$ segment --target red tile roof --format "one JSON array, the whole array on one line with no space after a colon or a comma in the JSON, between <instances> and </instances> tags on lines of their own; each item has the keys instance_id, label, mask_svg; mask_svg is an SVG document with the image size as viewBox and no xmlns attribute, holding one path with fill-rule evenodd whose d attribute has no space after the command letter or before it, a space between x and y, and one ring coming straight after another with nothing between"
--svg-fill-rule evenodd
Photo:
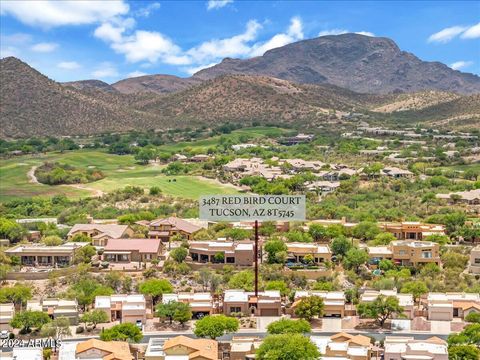
<instances>
[{"instance_id":1,"label":"red tile roof","mask_svg":"<svg viewBox=\"0 0 480 360\"><path fill-rule=\"evenodd\" d=\"M161 246L161 239L110 239L105 247L104 251L128 251L137 250L141 253L158 253Z\"/></svg>"}]
</instances>

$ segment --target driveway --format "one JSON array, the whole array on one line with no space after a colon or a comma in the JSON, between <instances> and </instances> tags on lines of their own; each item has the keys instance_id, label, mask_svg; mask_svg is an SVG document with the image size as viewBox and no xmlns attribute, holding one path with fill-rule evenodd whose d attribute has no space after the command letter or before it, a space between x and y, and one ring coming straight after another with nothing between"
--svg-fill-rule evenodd
<instances>
[{"instance_id":1,"label":"driveway","mask_svg":"<svg viewBox=\"0 0 480 360\"><path fill-rule=\"evenodd\" d=\"M337 332L341 332L342 330L342 319L340 318L322 318L322 331Z\"/></svg>"},{"instance_id":2,"label":"driveway","mask_svg":"<svg viewBox=\"0 0 480 360\"><path fill-rule=\"evenodd\" d=\"M440 334L450 334L451 332L451 328L450 321L431 321L431 333Z\"/></svg>"}]
</instances>

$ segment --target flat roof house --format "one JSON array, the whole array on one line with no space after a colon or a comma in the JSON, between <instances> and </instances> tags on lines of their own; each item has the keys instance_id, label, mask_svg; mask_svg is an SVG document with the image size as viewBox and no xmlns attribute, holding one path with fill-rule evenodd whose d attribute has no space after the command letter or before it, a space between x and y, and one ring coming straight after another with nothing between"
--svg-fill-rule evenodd
<instances>
[{"instance_id":1,"label":"flat roof house","mask_svg":"<svg viewBox=\"0 0 480 360\"><path fill-rule=\"evenodd\" d=\"M419 360L423 359L427 360L448 360L448 350L447 343L443 340L437 337L432 337L425 340L416 340L412 337L386 336L384 343L384 360Z\"/></svg>"},{"instance_id":2,"label":"flat roof house","mask_svg":"<svg viewBox=\"0 0 480 360\"><path fill-rule=\"evenodd\" d=\"M169 294L162 294L162 301L164 304L168 303L172 301L181 302L189 304L194 318L198 318L215 313L214 303L212 297L211 293L207 292L189 293L184 292L176 294L173 293Z\"/></svg>"},{"instance_id":3,"label":"flat roof house","mask_svg":"<svg viewBox=\"0 0 480 360\"><path fill-rule=\"evenodd\" d=\"M238 360L253 359L255 358L255 354L262 342L262 339L255 337L240 337L234 336L230 342L230 348L228 356L229 360Z\"/></svg>"},{"instance_id":4,"label":"flat roof house","mask_svg":"<svg viewBox=\"0 0 480 360\"><path fill-rule=\"evenodd\" d=\"M21 244L9 249L5 251L5 254L9 256L16 256L20 257L21 264L25 266L40 266L53 267L57 266L61 267L70 265L73 261L76 250L89 244L87 242L81 243L70 242L57 246L47 246L40 244L27 244L25 245Z\"/></svg>"},{"instance_id":5,"label":"flat roof house","mask_svg":"<svg viewBox=\"0 0 480 360\"><path fill-rule=\"evenodd\" d=\"M372 345L369 337L362 335L353 335L343 332L334 335L330 337L326 336L311 336L310 339L317 347L321 355L321 359L326 360L369 360L372 355Z\"/></svg>"},{"instance_id":6,"label":"flat roof house","mask_svg":"<svg viewBox=\"0 0 480 360\"><path fill-rule=\"evenodd\" d=\"M69 319L71 325L77 325L79 320L78 305L77 300L69 300L54 298L48 298L41 300L27 300L26 310L37 311L41 311L45 312L53 319L60 317L65 317Z\"/></svg>"},{"instance_id":7,"label":"flat roof house","mask_svg":"<svg viewBox=\"0 0 480 360\"><path fill-rule=\"evenodd\" d=\"M313 262L316 264L323 263L327 261L331 261L332 254L330 249L328 245L324 245L313 243L290 242L285 244L287 245L288 260L298 263L299 262L304 262L305 255L313 255Z\"/></svg>"},{"instance_id":8,"label":"flat roof house","mask_svg":"<svg viewBox=\"0 0 480 360\"><path fill-rule=\"evenodd\" d=\"M195 339L184 336L177 336L167 340L159 338L150 338L145 355L145 360L216 360L219 358L218 351L218 342L210 339Z\"/></svg>"},{"instance_id":9,"label":"flat roof house","mask_svg":"<svg viewBox=\"0 0 480 360\"><path fill-rule=\"evenodd\" d=\"M179 235L188 240L191 240L194 233L202 229L202 227L180 218L173 216L168 218L153 220L148 225L149 228L148 237L154 239L160 239L165 242L168 242L172 236Z\"/></svg>"},{"instance_id":10,"label":"flat roof house","mask_svg":"<svg viewBox=\"0 0 480 360\"><path fill-rule=\"evenodd\" d=\"M192 262L201 263L212 263L229 264L239 266L251 266L254 260L254 245L252 241L230 242L232 241L196 241L190 242L189 253Z\"/></svg>"},{"instance_id":11,"label":"flat roof house","mask_svg":"<svg viewBox=\"0 0 480 360\"><path fill-rule=\"evenodd\" d=\"M438 224L429 224L418 222L411 221L413 222L403 222L397 223L385 222L379 224L380 229L384 231L392 234L399 240L421 240L431 235L445 235L445 226Z\"/></svg>"},{"instance_id":12,"label":"flat roof house","mask_svg":"<svg viewBox=\"0 0 480 360\"><path fill-rule=\"evenodd\" d=\"M126 238L132 237L134 234L134 230L127 225L107 224L75 224L70 230L67 235L67 239L72 239L75 235L80 234L90 237L94 246L105 246L109 239Z\"/></svg>"},{"instance_id":13,"label":"flat roof house","mask_svg":"<svg viewBox=\"0 0 480 360\"><path fill-rule=\"evenodd\" d=\"M161 258L164 251L163 245L160 239L110 239L104 249L103 255L103 259L110 262L149 262L155 259Z\"/></svg>"},{"instance_id":14,"label":"flat roof house","mask_svg":"<svg viewBox=\"0 0 480 360\"><path fill-rule=\"evenodd\" d=\"M476 247L471 250L470 257L470 262L469 271L475 274L480 274L480 245L477 245Z\"/></svg>"},{"instance_id":15,"label":"flat roof house","mask_svg":"<svg viewBox=\"0 0 480 360\"><path fill-rule=\"evenodd\" d=\"M459 318L464 319L470 312L480 313L480 294L476 293L460 293L449 292L445 293L428 293L425 304L427 308L427 316L429 320L444 321L450 321L454 318Z\"/></svg>"},{"instance_id":16,"label":"flat roof house","mask_svg":"<svg viewBox=\"0 0 480 360\"><path fill-rule=\"evenodd\" d=\"M404 240L398 240L390 242L390 248L392 252L392 257L395 263L403 265L411 265L416 266L420 264L433 263L439 265L441 264L440 253L440 247L438 243L426 241Z\"/></svg>"},{"instance_id":17,"label":"flat roof house","mask_svg":"<svg viewBox=\"0 0 480 360\"><path fill-rule=\"evenodd\" d=\"M144 295L140 294L133 294L129 295L123 294L117 294L109 296L96 296L94 308L99 309L106 312L111 321L116 321L118 320L122 323L128 322L129 323L136 323L140 322L144 324L146 320L146 315L147 311L146 306L146 301Z\"/></svg>"},{"instance_id":18,"label":"flat roof house","mask_svg":"<svg viewBox=\"0 0 480 360\"><path fill-rule=\"evenodd\" d=\"M15 308L13 303L7 303L3 304L0 304L0 330L9 330L11 329L10 322L13 318L15 314Z\"/></svg>"},{"instance_id":19,"label":"flat roof house","mask_svg":"<svg viewBox=\"0 0 480 360\"><path fill-rule=\"evenodd\" d=\"M374 290L366 290L360 297L360 302L368 303L372 302L376 299L381 295L387 297L391 296L396 297L399 301L399 305L404 308L404 315L409 319L413 319L414 315L414 302L412 294L402 294L398 293L394 290L382 290L378 291Z\"/></svg>"},{"instance_id":20,"label":"flat roof house","mask_svg":"<svg viewBox=\"0 0 480 360\"><path fill-rule=\"evenodd\" d=\"M406 170L394 167L386 167L382 169L380 173L381 175L396 178L409 178L413 177L414 174L408 170Z\"/></svg>"},{"instance_id":21,"label":"flat roof house","mask_svg":"<svg viewBox=\"0 0 480 360\"><path fill-rule=\"evenodd\" d=\"M313 296L317 296L323 299L324 305L324 316L329 317L339 317L343 318L345 313L345 296L343 291L303 291L299 290L295 292L294 301L292 305L292 309L295 309L296 306L301 299L306 297Z\"/></svg>"},{"instance_id":22,"label":"flat roof house","mask_svg":"<svg viewBox=\"0 0 480 360\"><path fill-rule=\"evenodd\" d=\"M237 290L233 289L231 290L225 290L223 301L223 311L225 315L230 315L234 313L250 314L258 316L281 316L281 299L280 292L276 290L271 290L259 292L256 298L254 292L247 292L243 290Z\"/></svg>"}]
</instances>

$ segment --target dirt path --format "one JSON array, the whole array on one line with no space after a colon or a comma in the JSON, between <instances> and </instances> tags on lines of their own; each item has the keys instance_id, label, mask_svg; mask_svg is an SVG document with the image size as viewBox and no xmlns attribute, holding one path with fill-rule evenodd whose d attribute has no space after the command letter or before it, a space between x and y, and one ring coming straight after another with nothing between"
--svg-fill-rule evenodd
<instances>
[{"instance_id":1,"label":"dirt path","mask_svg":"<svg viewBox=\"0 0 480 360\"><path fill-rule=\"evenodd\" d=\"M92 192L92 195L90 196L97 197L102 197L105 193L104 191L86 186L82 184L70 184L66 186L68 186L81 190L86 190Z\"/></svg>"},{"instance_id":2,"label":"dirt path","mask_svg":"<svg viewBox=\"0 0 480 360\"><path fill-rule=\"evenodd\" d=\"M38 180L35 175L35 172L37 168L37 166L32 166L32 168L27 172L27 176L29 180L30 183L39 184L40 184Z\"/></svg>"}]
</instances>

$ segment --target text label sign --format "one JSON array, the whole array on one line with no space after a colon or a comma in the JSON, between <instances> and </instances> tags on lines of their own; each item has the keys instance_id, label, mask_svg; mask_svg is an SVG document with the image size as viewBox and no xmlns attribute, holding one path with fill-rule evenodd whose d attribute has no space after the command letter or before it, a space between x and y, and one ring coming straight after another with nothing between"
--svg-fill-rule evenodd
<instances>
[{"instance_id":1,"label":"text label sign","mask_svg":"<svg viewBox=\"0 0 480 360\"><path fill-rule=\"evenodd\" d=\"M251 221L255 220L262 221L305 221L306 206L305 195L212 195L210 196L202 196L200 199L200 219L204 220L219 221Z\"/></svg>"}]
</instances>

